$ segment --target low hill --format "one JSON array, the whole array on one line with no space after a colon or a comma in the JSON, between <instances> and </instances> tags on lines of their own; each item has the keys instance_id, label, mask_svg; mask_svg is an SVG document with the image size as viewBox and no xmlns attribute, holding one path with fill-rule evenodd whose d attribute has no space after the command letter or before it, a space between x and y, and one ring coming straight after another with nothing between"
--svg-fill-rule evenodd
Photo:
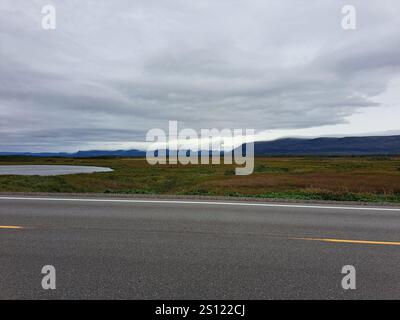
<instances>
[{"instance_id":1,"label":"low hill","mask_svg":"<svg viewBox=\"0 0 400 320\"><path fill-rule=\"evenodd\" d=\"M400 135L394 135L392 136L377 136L355 137L333 138L328 137L308 139L296 138L287 138L270 141L259 141L254 143L255 155L351 155L400 155ZM0 152L0 156L12 156L51 157L88 158L99 157L144 157L147 153L142 150L137 150L116 150L112 151L104 150L99 150L79 151L75 153L39 153L19 152ZM210 155L218 153L210 151ZM170 153L167 149L166 154Z\"/></svg>"},{"instance_id":2,"label":"low hill","mask_svg":"<svg viewBox=\"0 0 400 320\"><path fill-rule=\"evenodd\" d=\"M272 141L264 141L256 142L254 146L255 155L389 155L400 154L400 134L393 136L377 136L355 137L333 138L326 137L322 138L307 139L291 138L280 139Z\"/></svg>"},{"instance_id":3,"label":"low hill","mask_svg":"<svg viewBox=\"0 0 400 320\"><path fill-rule=\"evenodd\" d=\"M43 153L18 152L0 152L0 156L21 156L42 157L55 157L78 158L82 158L105 157L141 157L146 155L146 151L136 150L117 150L113 151L103 150L90 150L86 151L80 151L73 153L53 153L49 152Z\"/></svg>"}]
</instances>

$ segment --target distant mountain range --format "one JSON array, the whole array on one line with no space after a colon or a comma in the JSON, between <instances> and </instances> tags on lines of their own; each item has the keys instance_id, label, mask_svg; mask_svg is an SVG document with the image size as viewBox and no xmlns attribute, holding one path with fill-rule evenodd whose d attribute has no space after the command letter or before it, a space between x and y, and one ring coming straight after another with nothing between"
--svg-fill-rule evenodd
<instances>
[{"instance_id":1,"label":"distant mountain range","mask_svg":"<svg viewBox=\"0 0 400 320\"><path fill-rule=\"evenodd\" d=\"M308 139L298 138L287 138L270 141L263 141L255 142L254 148L255 150L255 155L395 155L400 154L400 135L394 135L392 136L378 136L356 137L332 138L328 137ZM0 152L0 156L8 156L13 155L39 157L69 157L80 158L103 157L142 157L146 155L146 152L141 150L117 150L113 151L101 150L91 150L87 151L79 151L75 153L50 153L8 152Z\"/></svg>"},{"instance_id":2,"label":"distant mountain range","mask_svg":"<svg viewBox=\"0 0 400 320\"><path fill-rule=\"evenodd\" d=\"M393 136L379 136L357 137L332 138L328 137L310 139L290 138L280 139L272 141L256 142L254 146L254 151L256 155L379 155L400 154L400 135Z\"/></svg>"},{"instance_id":3,"label":"distant mountain range","mask_svg":"<svg viewBox=\"0 0 400 320\"><path fill-rule=\"evenodd\" d=\"M9 156L13 155L21 156L44 157L54 157L77 158L81 158L104 157L142 157L146 155L146 151L136 150L117 150L113 151L101 150L91 150L87 151L80 151L73 153L55 153L47 152L41 153L19 152L0 152L0 156Z\"/></svg>"}]
</instances>

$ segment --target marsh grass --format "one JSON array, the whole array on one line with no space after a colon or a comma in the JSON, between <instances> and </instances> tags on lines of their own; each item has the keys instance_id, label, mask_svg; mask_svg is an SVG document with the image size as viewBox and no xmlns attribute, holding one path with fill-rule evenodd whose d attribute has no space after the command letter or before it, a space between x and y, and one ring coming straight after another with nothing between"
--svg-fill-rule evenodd
<instances>
[{"instance_id":1,"label":"marsh grass","mask_svg":"<svg viewBox=\"0 0 400 320\"><path fill-rule=\"evenodd\" d=\"M239 196L263 198L356 201L383 202L400 202L400 157L287 157L255 158L255 172L249 176L235 176L235 165L160 165L150 166L144 158L102 158L80 159L13 157L0 157L0 165L41 164L89 165L111 167L113 172L56 176L45 177L41 176L0 176L0 192L78 192L141 194L219 195L224 196Z\"/></svg>"}]
</instances>

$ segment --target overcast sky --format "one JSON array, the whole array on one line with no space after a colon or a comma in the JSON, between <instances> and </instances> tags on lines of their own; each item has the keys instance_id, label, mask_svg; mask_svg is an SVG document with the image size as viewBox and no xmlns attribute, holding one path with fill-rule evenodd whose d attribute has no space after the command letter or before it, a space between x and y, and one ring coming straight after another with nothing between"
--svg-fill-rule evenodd
<instances>
[{"instance_id":1,"label":"overcast sky","mask_svg":"<svg viewBox=\"0 0 400 320\"><path fill-rule=\"evenodd\" d=\"M311 136L400 132L400 2L396 0L367 1L311 0L270 1L262 0L142 0L72 0L52 1L0 0L0 151L73 151L97 148L106 149L138 147L150 128L167 128L169 120L177 120L182 128L255 128L261 138L269 139L281 136ZM357 11L357 30L342 29L342 7L345 3L354 5ZM43 30L41 23L43 16L41 8L52 3L56 9L56 30Z\"/></svg>"}]
</instances>

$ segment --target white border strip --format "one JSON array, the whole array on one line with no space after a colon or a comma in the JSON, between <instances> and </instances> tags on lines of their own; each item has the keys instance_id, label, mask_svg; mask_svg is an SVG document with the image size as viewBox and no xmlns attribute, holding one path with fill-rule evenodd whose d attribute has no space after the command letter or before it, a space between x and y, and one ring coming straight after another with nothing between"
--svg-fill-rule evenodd
<instances>
[{"instance_id":1,"label":"white border strip","mask_svg":"<svg viewBox=\"0 0 400 320\"><path fill-rule=\"evenodd\" d=\"M179 204L209 205L238 206L246 206L269 207L297 208L320 209L349 210L384 211L400 212L400 208L373 207L353 206L338 206L316 205L286 204L265 203L243 202L231 202L209 201L172 200L156 200L134 199L106 199L84 198L62 198L40 197L12 197L0 196L0 200L7 200L48 201L81 202L103 202L126 203L132 203Z\"/></svg>"}]
</instances>

